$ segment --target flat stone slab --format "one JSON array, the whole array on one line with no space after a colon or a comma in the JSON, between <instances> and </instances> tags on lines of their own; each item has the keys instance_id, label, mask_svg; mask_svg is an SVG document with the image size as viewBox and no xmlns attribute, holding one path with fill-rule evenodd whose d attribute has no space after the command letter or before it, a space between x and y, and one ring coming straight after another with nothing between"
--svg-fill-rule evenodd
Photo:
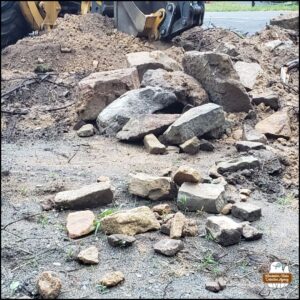
<instances>
[{"instance_id":1,"label":"flat stone slab","mask_svg":"<svg viewBox=\"0 0 300 300\"><path fill-rule=\"evenodd\" d=\"M176 191L176 187L174 183L170 177L164 177L154 176L142 173L135 174L130 174L129 189L129 193L134 195L156 201L159 200L170 200L174 198Z\"/></svg>"},{"instance_id":2,"label":"flat stone slab","mask_svg":"<svg viewBox=\"0 0 300 300\"><path fill-rule=\"evenodd\" d=\"M177 200L177 206L181 209L185 210L192 211L202 210L209 213L219 213L225 205L224 194L225 190L223 185L219 184L214 184L202 183L198 184L185 182L187 183L183 183L179 190Z\"/></svg>"},{"instance_id":3,"label":"flat stone slab","mask_svg":"<svg viewBox=\"0 0 300 300\"><path fill-rule=\"evenodd\" d=\"M79 259L82 263L89 264L98 264L99 262L99 252L97 248L98 247L92 246L79 252L78 257L77 255L78 261Z\"/></svg>"},{"instance_id":4,"label":"flat stone slab","mask_svg":"<svg viewBox=\"0 0 300 300\"><path fill-rule=\"evenodd\" d=\"M161 240L155 244L154 243L154 248L155 252L162 254L166 256L173 256L185 247L182 241L181 240L169 239L163 239Z\"/></svg>"},{"instance_id":5,"label":"flat stone slab","mask_svg":"<svg viewBox=\"0 0 300 300\"><path fill-rule=\"evenodd\" d=\"M243 156L238 158L223 162L219 162L216 166L217 170L218 173L222 174L226 172L235 172L239 170L250 169L258 168L260 165L260 163L258 159L252 156Z\"/></svg>"},{"instance_id":6,"label":"flat stone slab","mask_svg":"<svg viewBox=\"0 0 300 300\"><path fill-rule=\"evenodd\" d=\"M168 144L172 144L179 145L190 139L194 137L198 137L212 130L221 127L225 123L225 119L224 114L222 107L216 104L212 103L208 103L197 107L192 108L180 116L163 134L163 138Z\"/></svg>"},{"instance_id":7,"label":"flat stone slab","mask_svg":"<svg viewBox=\"0 0 300 300\"><path fill-rule=\"evenodd\" d=\"M254 150L266 149L266 146L262 143L256 142L242 141L238 141L240 142L236 142L235 146L238 151L241 152L245 151Z\"/></svg>"},{"instance_id":8,"label":"flat stone slab","mask_svg":"<svg viewBox=\"0 0 300 300\"><path fill-rule=\"evenodd\" d=\"M279 103L279 95L273 92L264 92L266 93L261 93L257 94L253 93L252 96L252 103L254 103L256 105L263 103L267 106L268 106L275 110L278 110L280 106Z\"/></svg>"},{"instance_id":9,"label":"flat stone slab","mask_svg":"<svg viewBox=\"0 0 300 300\"><path fill-rule=\"evenodd\" d=\"M113 192L111 186L109 182L100 182L96 183L79 188L81 189L59 192L55 197L54 202L56 207L66 209L75 209L92 208L105 205L112 203L113 199Z\"/></svg>"},{"instance_id":10,"label":"flat stone slab","mask_svg":"<svg viewBox=\"0 0 300 300\"><path fill-rule=\"evenodd\" d=\"M242 228L242 224L236 222L228 217L224 216L212 216L207 218L206 227L207 232L209 232L215 240L215 241L223 246L228 246L239 243L241 239Z\"/></svg>"},{"instance_id":11,"label":"flat stone slab","mask_svg":"<svg viewBox=\"0 0 300 300\"><path fill-rule=\"evenodd\" d=\"M238 203L233 204L231 213L234 217L247 221L253 221L258 220L261 216L261 208L257 206L247 202L238 202Z\"/></svg>"},{"instance_id":12,"label":"flat stone slab","mask_svg":"<svg viewBox=\"0 0 300 300\"><path fill-rule=\"evenodd\" d=\"M120 140L125 141L138 141L143 139L146 135L150 134L159 135L163 133L180 115L178 114L144 114L146 115L141 115L131 118L124 126L121 131L118 132L116 137Z\"/></svg>"},{"instance_id":13,"label":"flat stone slab","mask_svg":"<svg viewBox=\"0 0 300 300\"><path fill-rule=\"evenodd\" d=\"M113 234L107 237L107 239L109 244L114 247L127 247L131 245L135 242L136 239L132 236L121 234Z\"/></svg>"},{"instance_id":14,"label":"flat stone slab","mask_svg":"<svg viewBox=\"0 0 300 300\"><path fill-rule=\"evenodd\" d=\"M267 139L265 135L259 132L250 126L245 124L244 123L242 135L242 139L245 141L254 142L260 142L264 144L268 143L267 142Z\"/></svg>"}]
</instances>

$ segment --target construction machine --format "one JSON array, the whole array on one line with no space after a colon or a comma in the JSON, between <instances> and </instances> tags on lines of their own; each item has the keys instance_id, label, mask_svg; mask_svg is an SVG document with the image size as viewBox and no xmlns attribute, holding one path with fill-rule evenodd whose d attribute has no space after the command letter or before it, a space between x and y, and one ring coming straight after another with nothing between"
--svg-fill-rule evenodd
<instances>
[{"instance_id":1,"label":"construction machine","mask_svg":"<svg viewBox=\"0 0 300 300\"><path fill-rule=\"evenodd\" d=\"M204 1L1 1L1 49L13 43L31 32L45 30L49 30L55 26L57 18L66 14L75 14L98 13L114 18L115 27L120 31L127 33L134 36L145 36L152 40L169 40L184 31L194 26L202 25L204 16Z\"/></svg>"}]
</instances>

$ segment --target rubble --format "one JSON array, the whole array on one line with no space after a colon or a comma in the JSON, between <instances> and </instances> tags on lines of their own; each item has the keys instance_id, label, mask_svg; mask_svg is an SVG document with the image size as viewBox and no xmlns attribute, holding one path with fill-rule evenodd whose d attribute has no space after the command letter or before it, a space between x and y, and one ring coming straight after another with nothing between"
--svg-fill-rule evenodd
<instances>
[{"instance_id":1,"label":"rubble","mask_svg":"<svg viewBox=\"0 0 300 300\"><path fill-rule=\"evenodd\" d=\"M118 132L116 136L119 140L126 141L137 141L142 140L145 136L149 134L153 134L157 136L163 133L171 124L175 122L180 115L178 114L147 114L143 115L140 115L132 118L123 126L122 130Z\"/></svg>"},{"instance_id":2,"label":"rubble","mask_svg":"<svg viewBox=\"0 0 300 300\"><path fill-rule=\"evenodd\" d=\"M57 273L50 271L43 271L45 272L41 273L37 281L37 286L38 292L40 295L42 299L56 299L59 295L61 291L62 285L61 280L58 275Z\"/></svg>"},{"instance_id":3,"label":"rubble","mask_svg":"<svg viewBox=\"0 0 300 300\"><path fill-rule=\"evenodd\" d=\"M231 214L235 217L241 219L245 221L254 221L258 220L261 216L261 208L255 205L249 203L245 203L239 202L240 203L235 203L232 207L232 209Z\"/></svg>"},{"instance_id":4,"label":"rubble","mask_svg":"<svg viewBox=\"0 0 300 300\"><path fill-rule=\"evenodd\" d=\"M149 207L143 206L139 207L114 213L108 216L104 217L101 221L101 227L104 232L109 235L114 234L123 234L132 236L141 233L146 232L150 230L156 230L160 229L160 225L156 218L154 214Z\"/></svg>"},{"instance_id":5,"label":"rubble","mask_svg":"<svg viewBox=\"0 0 300 300\"><path fill-rule=\"evenodd\" d=\"M75 190L65 191L57 193L54 199L54 203L57 208L70 209L76 209L91 208L101 206L112 203L113 199L113 191L109 181L104 182L100 182L85 186Z\"/></svg>"},{"instance_id":6,"label":"rubble","mask_svg":"<svg viewBox=\"0 0 300 300\"><path fill-rule=\"evenodd\" d=\"M170 208L169 204L159 204L154 206L153 205L152 210L154 212L156 212L160 215L165 215L171 212L171 208Z\"/></svg>"},{"instance_id":7,"label":"rubble","mask_svg":"<svg viewBox=\"0 0 300 300\"><path fill-rule=\"evenodd\" d=\"M115 271L117 272L112 272L104 275L99 282L102 285L107 287L111 287L115 286L119 284L125 280L125 278L124 274L120 271Z\"/></svg>"},{"instance_id":8,"label":"rubble","mask_svg":"<svg viewBox=\"0 0 300 300\"><path fill-rule=\"evenodd\" d=\"M293 12L295 13L283 14L282 14L279 16L270 20L270 24L273 25L274 25L287 29L295 30L299 30L299 13L297 12Z\"/></svg>"},{"instance_id":9,"label":"rubble","mask_svg":"<svg viewBox=\"0 0 300 300\"><path fill-rule=\"evenodd\" d=\"M190 167L186 166L181 166L175 173L173 177L174 182L178 185L180 186L185 182L197 183L201 181L201 175L194 169Z\"/></svg>"},{"instance_id":10,"label":"rubble","mask_svg":"<svg viewBox=\"0 0 300 300\"><path fill-rule=\"evenodd\" d=\"M185 53L183 60L183 66L186 73L197 79L208 93L210 101L223 106L224 110L227 112L236 112L247 111L251 108L250 101L245 89L239 80L239 77L233 65L229 55L212 52L205 52L191 51Z\"/></svg>"},{"instance_id":11,"label":"rubble","mask_svg":"<svg viewBox=\"0 0 300 300\"><path fill-rule=\"evenodd\" d=\"M114 247L127 247L131 245L135 242L136 239L132 236L121 234L112 234L107 237L107 240L110 245Z\"/></svg>"},{"instance_id":12,"label":"rubble","mask_svg":"<svg viewBox=\"0 0 300 300\"><path fill-rule=\"evenodd\" d=\"M196 137L194 137L186 141L182 144L181 143L180 148L183 152L193 155L199 152L200 144L200 140Z\"/></svg>"},{"instance_id":13,"label":"rubble","mask_svg":"<svg viewBox=\"0 0 300 300\"><path fill-rule=\"evenodd\" d=\"M222 126L225 121L224 115L222 107L213 103L209 103L191 109L184 113L164 132L163 137L167 143L172 144L178 145L183 143L188 140L196 136L198 137L212 130Z\"/></svg>"},{"instance_id":14,"label":"rubble","mask_svg":"<svg viewBox=\"0 0 300 300\"><path fill-rule=\"evenodd\" d=\"M155 252L162 254L166 256L173 256L175 255L184 248L184 245L182 241L181 240L167 239L163 239L153 245Z\"/></svg>"},{"instance_id":15,"label":"rubble","mask_svg":"<svg viewBox=\"0 0 300 300\"><path fill-rule=\"evenodd\" d=\"M209 213L219 213L223 208L225 204L224 194L225 190L223 185L219 184L212 184L202 183L198 184L185 182L187 183L183 183L178 192L177 200L177 204L179 208L183 210L194 211L201 210L205 211Z\"/></svg>"},{"instance_id":16,"label":"rubble","mask_svg":"<svg viewBox=\"0 0 300 300\"><path fill-rule=\"evenodd\" d=\"M225 173L226 172L235 172L239 170L248 169L258 168L260 165L260 161L256 158L252 156L242 156L244 157L240 157L228 161L220 162L216 165L217 172L221 174Z\"/></svg>"},{"instance_id":17,"label":"rubble","mask_svg":"<svg viewBox=\"0 0 300 300\"><path fill-rule=\"evenodd\" d=\"M93 73L81 80L78 84L79 97L77 107L77 112L80 119L87 121L91 121L96 120L101 111L112 102L129 90L135 89L139 88L140 82L136 68L129 68L125 69L121 69L102 72Z\"/></svg>"},{"instance_id":18,"label":"rubble","mask_svg":"<svg viewBox=\"0 0 300 300\"><path fill-rule=\"evenodd\" d=\"M230 214L232 209L232 205L233 205L232 203L228 203L222 208L221 213L221 214L226 215Z\"/></svg>"},{"instance_id":19,"label":"rubble","mask_svg":"<svg viewBox=\"0 0 300 300\"><path fill-rule=\"evenodd\" d=\"M176 187L172 179L168 177L164 177L154 176L142 173L138 173L136 174L130 174L129 193L136 195L140 197L147 198L154 201L163 200L169 200L173 199L176 191Z\"/></svg>"},{"instance_id":20,"label":"rubble","mask_svg":"<svg viewBox=\"0 0 300 300\"><path fill-rule=\"evenodd\" d=\"M213 144L208 141L204 139L201 139L200 142L199 149L203 151L211 152L214 151L215 148Z\"/></svg>"},{"instance_id":21,"label":"rubble","mask_svg":"<svg viewBox=\"0 0 300 300\"><path fill-rule=\"evenodd\" d=\"M165 145L161 144L157 138L156 138L154 134L149 134L144 137L144 145L148 153L149 152L151 154L163 154L166 152L166 148Z\"/></svg>"},{"instance_id":22,"label":"rubble","mask_svg":"<svg viewBox=\"0 0 300 300\"><path fill-rule=\"evenodd\" d=\"M181 71L168 72L162 69L158 69L156 70L149 70L144 74L143 79L141 83L141 87L151 86L156 87L160 87L166 90L175 94L178 101L184 104L191 104L192 106L196 106L201 105L208 102L208 96L206 92L198 81L192 77Z\"/></svg>"},{"instance_id":23,"label":"rubble","mask_svg":"<svg viewBox=\"0 0 300 300\"><path fill-rule=\"evenodd\" d=\"M97 120L97 124L100 132L112 135L116 135L117 132L121 130L124 125L133 117L144 114L148 114L153 113L169 106L177 101L176 96L172 93L168 92L157 87L147 87L145 88L137 89L129 91L124 94L117 99L109 105L98 115Z\"/></svg>"},{"instance_id":24,"label":"rubble","mask_svg":"<svg viewBox=\"0 0 300 300\"><path fill-rule=\"evenodd\" d=\"M97 247L93 246L90 247L85 249L81 251L80 252L77 257L80 261L86 264L99 264L98 251Z\"/></svg>"},{"instance_id":25,"label":"rubble","mask_svg":"<svg viewBox=\"0 0 300 300\"><path fill-rule=\"evenodd\" d=\"M177 212L171 220L170 233L170 238L173 239L177 239L181 237L186 220L185 216L180 212Z\"/></svg>"},{"instance_id":26,"label":"rubble","mask_svg":"<svg viewBox=\"0 0 300 300\"><path fill-rule=\"evenodd\" d=\"M240 141L238 142L236 142L235 145L236 149L240 152L252 150L255 150L266 149L266 146L262 143L258 142Z\"/></svg>"},{"instance_id":27,"label":"rubble","mask_svg":"<svg viewBox=\"0 0 300 300\"><path fill-rule=\"evenodd\" d=\"M268 106L275 110L278 110L280 107L279 97L278 94L271 91L267 91L263 93L253 93L252 96L252 103L256 104L254 105L259 105L260 103L264 103L264 105Z\"/></svg>"},{"instance_id":28,"label":"rubble","mask_svg":"<svg viewBox=\"0 0 300 300\"><path fill-rule=\"evenodd\" d=\"M182 68L176 61L165 54L164 52L157 50L158 51L146 52L142 52L128 53L126 56L127 62L129 67L135 67L137 68L140 80L142 81L144 74L147 70L160 69L160 68L164 69L168 71L178 71L182 69Z\"/></svg>"},{"instance_id":29,"label":"rubble","mask_svg":"<svg viewBox=\"0 0 300 300\"><path fill-rule=\"evenodd\" d=\"M265 144L267 143L267 139L265 135L252 128L251 126L244 124L243 129L242 138L244 141L253 142L257 142Z\"/></svg>"},{"instance_id":30,"label":"rubble","mask_svg":"<svg viewBox=\"0 0 300 300\"><path fill-rule=\"evenodd\" d=\"M87 211L79 211L71 213L68 214L67 218L67 222L66 226L69 237L73 239L81 237L86 235L94 231L95 227L94 223L95 221L95 216L93 212L89 210L85 210Z\"/></svg>"},{"instance_id":31,"label":"rubble","mask_svg":"<svg viewBox=\"0 0 300 300\"><path fill-rule=\"evenodd\" d=\"M265 119L256 124L255 129L259 132L266 135L266 136L273 137L278 138L276 137L281 137L289 139L291 137L291 133L290 122L289 117L286 111L278 111Z\"/></svg>"},{"instance_id":32,"label":"rubble","mask_svg":"<svg viewBox=\"0 0 300 300\"><path fill-rule=\"evenodd\" d=\"M242 229L242 235L245 239L246 241L250 241L257 240L262 238L263 233L254 227L250 225L246 224L245 224Z\"/></svg>"},{"instance_id":33,"label":"rubble","mask_svg":"<svg viewBox=\"0 0 300 300\"><path fill-rule=\"evenodd\" d=\"M77 135L80 137L88 137L93 136L95 132L94 129L93 125L91 124L85 124L87 125L83 125L77 132Z\"/></svg>"}]
</instances>

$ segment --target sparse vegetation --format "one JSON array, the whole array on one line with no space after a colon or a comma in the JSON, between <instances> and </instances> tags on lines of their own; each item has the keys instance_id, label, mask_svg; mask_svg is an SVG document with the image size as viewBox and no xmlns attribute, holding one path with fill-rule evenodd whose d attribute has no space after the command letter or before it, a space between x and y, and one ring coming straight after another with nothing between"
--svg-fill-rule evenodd
<instances>
[{"instance_id":1,"label":"sparse vegetation","mask_svg":"<svg viewBox=\"0 0 300 300\"><path fill-rule=\"evenodd\" d=\"M294 196L291 194L287 194L286 196L278 198L276 202L278 204L284 206L290 206L295 200Z\"/></svg>"},{"instance_id":2,"label":"sparse vegetation","mask_svg":"<svg viewBox=\"0 0 300 300\"><path fill-rule=\"evenodd\" d=\"M96 236L98 232L101 228L101 220L105 217L110 215L117 211L117 209L115 208L109 208L111 209L106 209L100 213L98 215L94 225L95 225L95 234Z\"/></svg>"},{"instance_id":3,"label":"sparse vegetation","mask_svg":"<svg viewBox=\"0 0 300 300\"><path fill-rule=\"evenodd\" d=\"M109 290L106 286L99 284L96 285L97 291L101 294L105 294L109 292Z\"/></svg>"},{"instance_id":4,"label":"sparse vegetation","mask_svg":"<svg viewBox=\"0 0 300 300\"><path fill-rule=\"evenodd\" d=\"M37 223L42 225L42 227L46 227L44 226L48 225L49 221L49 219L47 215L43 213L44 214L41 214L38 216Z\"/></svg>"},{"instance_id":5,"label":"sparse vegetation","mask_svg":"<svg viewBox=\"0 0 300 300\"><path fill-rule=\"evenodd\" d=\"M209 268L211 271L216 269L216 268L218 264L218 263L214 258L211 252L208 252L204 257L200 265L200 270L203 270Z\"/></svg>"}]
</instances>

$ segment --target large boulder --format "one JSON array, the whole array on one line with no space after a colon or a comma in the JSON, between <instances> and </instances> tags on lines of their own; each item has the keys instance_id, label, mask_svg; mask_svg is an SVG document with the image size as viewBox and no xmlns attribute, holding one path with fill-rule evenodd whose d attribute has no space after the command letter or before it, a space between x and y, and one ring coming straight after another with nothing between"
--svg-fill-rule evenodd
<instances>
[{"instance_id":1,"label":"large boulder","mask_svg":"<svg viewBox=\"0 0 300 300\"><path fill-rule=\"evenodd\" d=\"M144 74L143 79L141 83L141 87L150 86L157 86L174 93L177 97L178 101L184 104L190 104L194 106L197 106L208 102L208 96L206 92L198 81L191 76L181 71L168 72L168 71L161 69L155 70L149 70Z\"/></svg>"},{"instance_id":2,"label":"large boulder","mask_svg":"<svg viewBox=\"0 0 300 300\"><path fill-rule=\"evenodd\" d=\"M72 190L60 192L56 195L54 199L54 203L57 208L70 209L77 209L92 208L105 205L113 202L113 192L111 186L109 182L100 182L96 183L90 185L84 186L76 190Z\"/></svg>"},{"instance_id":3,"label":"large boulder","mask_svg":"<svg viewBox=\"0 0 300 300\"><path fill-rule=\"evenodd\" d=\"M212 103L208 103L203 105L193 108L189 110L180 116L164 133L162 137L163 141L169 144L173 144L177 145L181 144L195 136L201 136L206 133L211 131L224 125L225 121L224 113L222 107L216 104Z\"/></svg>"},{"instance_id":4,"label":"large boulder","mask_svg":"<svg viewBox=\"0 0 300 300\"><path fill-rule=\"evenodd\" d=\"M176 186L170 177L164 177L154 176L142 173L135 174L130 174L129 193L145 198L156 201L159 200L171 200L174 198L176 191Z\"/></svg>"},{"instance_id":5,"label":"large boulder","mask_svg":"<svg viewBox=\"0 0 300 300\"><path fill-rule=\"evenodd\" d=\"M126 54L127 63L129 67L135 67L137 68L140 80L142 81L143 76L146 71L152 69L157 69L161 68L170 71L177 71L182 70L182 67L173 59L166 55L163 51L158 50L156 51L148 52L144 51L142 52L137 52Z\"/></svg>"},{"instance_id":6,"label":"large boulder","mask_svg":"<svg viewBox=\"0 0 300 300\"><path fill-rule=\"evenodd\" d=\"M290 120L287 112L285 110L283 111L279 111L271 115L265 119L264 119L256 124L255 129L259 132L266 135L267 136L275 138L281 137L286 138L290 138L291 136Z\"/></svg>"},{"instance_id":7,"label":"large boulder","mask_svg":"<svg viewBox=\"0 0 300 300\"><path fill-rule=\"evenodd\" d=\"M277 17L270 20L270 24L273 25L274 25L287 29L295 30L299 30L299 12L291 12L287 14L281 14Z\"/></svg>"},{"instance_id":8,"label":"large boulder","mask_svg":"<svg viewBox=\"0 0 300 300\"><path fill-rule=\"evenodd\" d=\"M126 69L122 69L93 73L81 80L78 84L79 99L77 106L77 112L81 120L95 120L101 111L109 104L129 90L138 88L140 83L136 68L128 68Z\"/></svg>"},{"instance_id":9,"label":"large boulder","mask_svg":"<svg viewBox=\"0 0 300 300\"><path fill-rule=\"evenodd\" d=\"M109 134L114 135L121 130L124 125L133 117L143 114L150 114L163 109L175 103L176 103L177 99L175 95L158 87L147 87L130 91L129 91L117 99L105 108L99 115L97 119L97 124L99 129L101 133L105 133Z\"/></svg>"},{"instance_id":10,"label":"large boulder","mask_svg":"<svg viewBox=\"0 0 300 300\"><path fill-rule=\"evenodd\" d=\"M193 211L202 210L209 213L219 213L225 205L225 201L224 196L225 190L223 184L214 184L202 183L198 184L186 182L181 185L179 190L177 200L177 204L179 208L184 210Z\"/></svg>"},{"instance_id":11,"label":"large boulder","mask_svg":"<svg viewBox=\"0 0 300 300\"><path fill-rule=\"evenodd\" d=\"M251 108L250 99L244 87L240 81L239 77L233 66L230 55L212 52L206 52L190 51L185 53L183 60L183 66L186 73L197 79L208 93L210 101L223 106L224 110L228 112L236 112L247 111Z\"/></svg>"},{"instance_id":12,"label":"large boulder","mask_svg":"<svg viewBox=\"0 0 300 300\"><path fill-rule=\"evenodd\" d=\"M114 234L123 234L132 236L139 233L143 233L152 230L157 230L160 228L160 224L156 218L154 213L150 208L145 206L139 207L114 213L108 216L104 217L101 221L101 228L107 235Z\"/></svg>"},{"instance_id":13,"label":"large boulder","mask_svg":"<svg viewBox=\"0 0 300 300\"><path fill-rule=\"evenodd\" d=\"M132 118L125 124L121 131L118 132L116 137L120 140L125 141L136 141L143 140L144 137L149 134L160 135L181 115L177 114L144 114Z\"/></svg>"},{"instance_id":14,"label":"large boulder","mask_svg":"<svg viewBox=\"0 0 300 300\"><path fill-rule=\"evenodd\" d=\"M262 69L259 64L255 63L250 63L239 61L238 62L234 64L234 68L237 72L240 78L241 82L246 89L247 90L252 90L256 83L257 77L262 73Z\"/></svg>"}]
</instances>

